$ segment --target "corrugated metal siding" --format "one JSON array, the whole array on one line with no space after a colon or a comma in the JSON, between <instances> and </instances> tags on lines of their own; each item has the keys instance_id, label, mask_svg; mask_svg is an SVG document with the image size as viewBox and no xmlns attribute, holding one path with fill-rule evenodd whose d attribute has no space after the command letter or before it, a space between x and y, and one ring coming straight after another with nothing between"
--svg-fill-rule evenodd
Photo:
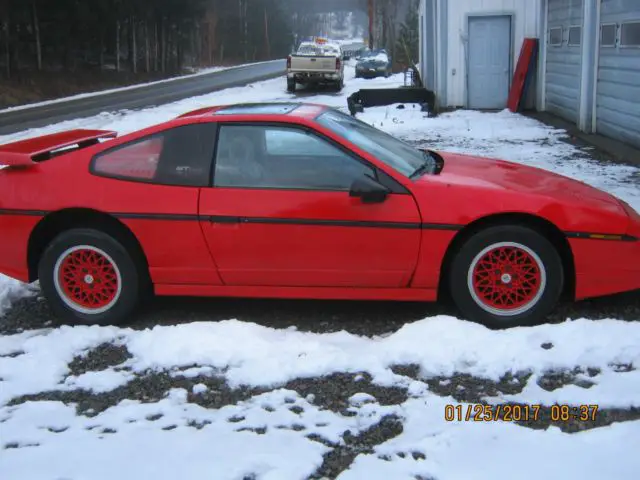
<instances>
[{"instance_id":1,"label":"corrugated metal siding","mask_svg":"<svg viewBox=\"0 0 640 480\"><path fill-rule=\"evenodd\" d=\"M419 71L422 79L424 80L426 76L427 67L426 62L426 42L427 44L426 35L426 21L425 16L426 4L426 0L420 0L418 13L419 17L419 39Z\"/></svg>"},{"instance_id":2,"label":"corrugated metal siding","mask_svg":"<svg viewBox=\"0 0 640 480\"><path fill-rule=\"evenodd\" d=\"M538 37L542 36L539 29L540 0L448 0L447 20L448 38L447 52L448 66L446 74L447 84L447 105L453 107L465 106L466 96L466 44L465 39L468 32L468 16L481 14L492 15L498 15L513 14L513 53L512 66L516 65L524 37Z\"/></svg>"},{"instance_id":3,"label":"corrugated metal siding","mask_svg":"<svg viewBox=\"0 0 640 480\"><path fill-rule=\"evenodd\" d=\"M568 46L568 39L569 26L583 25L583 9L582 0L548 0L547 29L545 33L545 40L547 44L545 85L546 91L546 110L566 119L576 122L578 117L578 113L581 82L581 56L582 46ZM562 27L562 44L558 46L549 45L549 30L555 27Z\"/></svg>"},{"instance_id":4,"label":"corrugated metal siding","mask_svg":"<svg viewBox=\"0 0 640 480\"><path fill-rule=\"evenodd\" d=\"M431 90L436 90L436 39L435 22L436 0L422 0L420 5L421 51L421 74L425 87Z\"/></svg>"},{"instance_id":5,"label":"corrugated metal siding","mask_svg":"<svg viewBox=\"0 0 640 480\"><path fill-rule=\"evenodd\" d=\"M596 131L600 133L630 144L640 147L640 48L635 47L621 48L616 40L616 47L601 47L599 54L596 94ZM621 22L630 21L640 21L640 2L636 0L602 0L601 5L600 24L616 23L618 26L615 37L619 40L619 26Z\"/></svg>"}]
</instances>

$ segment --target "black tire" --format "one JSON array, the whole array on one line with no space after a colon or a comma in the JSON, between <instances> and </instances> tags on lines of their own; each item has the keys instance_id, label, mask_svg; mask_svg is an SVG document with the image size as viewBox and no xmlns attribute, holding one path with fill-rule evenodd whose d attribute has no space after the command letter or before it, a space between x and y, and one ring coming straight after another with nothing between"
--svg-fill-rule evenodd
<instances>
[{"instance_id":1,"label":"black tire","mask_svg":"<svg viewBox=\"0 0 640 480\"><path fill-rule=\"evenodd\" d=\"M561 258L557 250L549 240L535 230L524 226L505 225L487 228L473 235L463 244L454 257L449 274L449 286L452 299L464 317L492 328L535 325L544 322L548 314L553 311L563 290L564 280L564 271ZM519 258L519 264L495 256L509 252L512 259Z\"/></svg>"},{"instance_id":2,"label":"black tire","mask_svg":"<svg viewBox=\"0 0 640 480\"><path fill-rule=\"evenodd\" d=\"M342 80L341 80L336 83L335 88L336 91L339 92L343 89L344 85L344 81Z\"/></svg>"},{"instance_id":3,"label":"black tire","mask_svg":"<svg viewBox=\"0 0 640 480\"><path fill-rule=\"evenodd\" d=\"M53 311L62 321L75 324L119 325L130 318L146 292L147 278L132 256L120 242L111 236L101 231L87 228L79 228L66 231L58 235L47 247L40 260L38 270L41 288ZM67 272L63 279L63 272Z\"/></svg>"},{"instance_id":4,"label":"black tire","mask_svg":"<svg viewBox=\"0 0 640 480\"><path fill-rule=\"evenodd\" d=\"M295 80L287 79L287 92L290 93L295 93L296 89L296 84Z\"/></svg>"}]
</instances>

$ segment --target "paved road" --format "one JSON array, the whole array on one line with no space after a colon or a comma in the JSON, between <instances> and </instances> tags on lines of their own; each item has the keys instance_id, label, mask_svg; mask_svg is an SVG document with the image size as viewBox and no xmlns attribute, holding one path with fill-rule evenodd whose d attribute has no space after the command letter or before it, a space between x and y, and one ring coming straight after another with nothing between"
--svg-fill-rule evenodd
<instances>
[{"instance_id":1,"label":"paved road","mask_svg":"<svg viewBox=\"0 0 640 480\"><path fill-rule=\"evenodd\" d=\"M122 109L137 109L174 102L182 99L205 94L226 88L245 85L254 82L283 75L286 67L284 59L244 66L198 76L127 90L105 94L4 113L0 113L0 135L10 134L30 128L35 128L75 118L96 115L105 111L116 111Z\"/></svg>"}]
</instances>

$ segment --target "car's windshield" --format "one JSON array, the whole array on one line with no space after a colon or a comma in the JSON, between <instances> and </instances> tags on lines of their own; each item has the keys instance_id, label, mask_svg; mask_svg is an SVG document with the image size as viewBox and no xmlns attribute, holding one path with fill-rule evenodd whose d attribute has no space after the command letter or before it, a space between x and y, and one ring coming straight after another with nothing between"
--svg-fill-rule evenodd
<instances>
[{"instance_id":1,"label":"car's windshield","mask_svg":"<svg viewBox=\"0 0 640 480\"><path fill-rule=\"evenodd\" d=\"M376 50L372 51L368 51L364 52L361 56L362 59L366 59L368 60L373 59L388 60L388 56L386 52L383 50Z\"/></svg>"},{"instance_id":2,"label":"car's windshield","mask_svg":"<svg viewBox=\"0 0 640 480\"><path fill-rule=\"evenodd\" d=\"M431 156L396 138L361 121L335 110L328 110L317 118L318 123L346 139L403 175L409 178L417 172L431 173L435 172L436 162Z\"/></svg>"}]
</instances>

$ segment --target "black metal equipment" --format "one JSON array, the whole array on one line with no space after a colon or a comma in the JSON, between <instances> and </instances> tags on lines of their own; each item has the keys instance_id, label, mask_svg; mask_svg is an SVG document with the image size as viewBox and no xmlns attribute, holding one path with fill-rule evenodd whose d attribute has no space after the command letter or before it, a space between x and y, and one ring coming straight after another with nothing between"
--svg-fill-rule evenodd
<instances>
[{"instance_id":1,"label":"black metal equipment","mask_svg":"<svg viewBox=\"0 0 640 480\"><path fill-rule=\"evenodd\" d=\"M425 88L417 87L402 87L398 88L362 89L348 97L347 101L349 112L353 117L357 113L362 113L366 107L383 106L399 103L410 103L419 104L423 112L429 112L430 117L435 115L435 93Z\"/></svg>"}]
</instances>

